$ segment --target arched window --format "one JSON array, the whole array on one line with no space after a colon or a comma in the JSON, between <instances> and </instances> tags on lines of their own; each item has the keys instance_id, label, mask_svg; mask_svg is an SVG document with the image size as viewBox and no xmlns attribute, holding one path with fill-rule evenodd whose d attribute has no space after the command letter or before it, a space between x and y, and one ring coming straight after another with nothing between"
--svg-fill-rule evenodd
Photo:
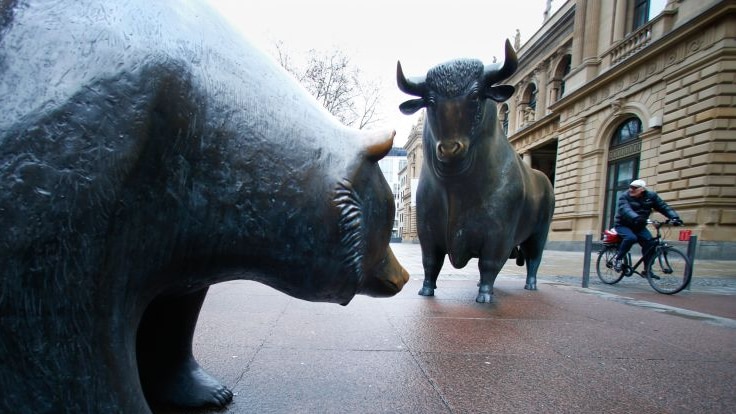
<instances>
[{"instance_id":1,"label":"arched window","mask_svg":"<svg viewBox=\"0 0 736 414\"><path fill-rule=\"evenodd\" d=\"M535 85L530 83L529 88L529 96L528 107L533 110L536 111L537 98L537 89Z\"/></svg>"},{"instance_id":2,"label":"arched window","mask_svg":"<svg viewBox=\"0 0 736 414\"><path fill-rule=\"evenodd\" d=\"M622 122L617 128L611 138L608 157L606 190L605 195L605 204L603 220L603 229L609 228L613 226L616 210L618 197L627 189L630 182L639 177L639 169L641 145L640 135L642 127L641 121L635 117L631 117Z\"/></svg>"},{"instance_id":3,"label":"arched window","mask_svg":"<svg viewBox=\"0 0 736 414\"><path fill-rule=\"evenodd\" d=\"M571 55L567 54L562 58L555 71L555 75L553 79L553 86L556 90L555 97L554 95L555 100L559 100L564 96L565 90L565 83L564 79L569 73L571 69Z\"/></svg>"},{"instance_id":4,"label":"arched window","mask_svg":"<svg viewBox=\"0 0 736 414\"><path fill-rule=\"evenodd\" d=\"M522 121L516 124L523 127L534 122L536 118L537 90L535 83L529 83L522 94L522 100L519 109L520 110L519 114Z\"/></svg>"}]
</instances>

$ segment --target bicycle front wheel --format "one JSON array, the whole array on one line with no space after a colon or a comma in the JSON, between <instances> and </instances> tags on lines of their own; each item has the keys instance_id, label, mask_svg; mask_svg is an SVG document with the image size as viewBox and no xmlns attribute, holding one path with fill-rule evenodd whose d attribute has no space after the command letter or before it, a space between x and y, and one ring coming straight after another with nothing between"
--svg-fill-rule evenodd
<instances>
[{"instance_id":1,"label":"bicycle front wheel","mask_svg":"<svg viewBox=\"0 0 736 414\"><path fill-rule=\"evenodd\" d=\"M658 249L648 266L647 278L653 289L660 293L667 294L674 294L680 292L689 284L691 276L690 268L690 262L686 255L679 250L670 246L665 246Z\"/></svg>"},{"instance_id":2,"label":"bicycle front wheel","mask_svg":"<svg viewBox=\"0 0 736 414\"><path fill-rule=\"evenodd\" d=\"M598 277L603 283L612 285L620 281L623 277L623 272L616 272L613 267L618 248L615 246L606 246L599 253L596 263L596 269Z\"/></svg>"}]
</instances>

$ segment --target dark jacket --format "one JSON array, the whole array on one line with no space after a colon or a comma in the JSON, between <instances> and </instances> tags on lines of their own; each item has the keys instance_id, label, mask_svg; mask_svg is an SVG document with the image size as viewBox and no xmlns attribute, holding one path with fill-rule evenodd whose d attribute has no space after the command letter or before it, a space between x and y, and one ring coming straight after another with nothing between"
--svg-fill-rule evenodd
<instances>
[{"instance_id":1,"label":"dark jacket","mask_svg":"<svg viewBox=\"0 0 736 414\"><path fill-rule=\"evenodd\" d=\"M619 197L617 207L617 213L615 219L615 225L622 225L634 229L643 228L652 210L656 210L671 220L679 219L679 215L659 197L656 192L646 189L640 198L632 197L627 190ZM637 217L643 218L644 222L637 224Z\"/></svg>"}]
</instances>

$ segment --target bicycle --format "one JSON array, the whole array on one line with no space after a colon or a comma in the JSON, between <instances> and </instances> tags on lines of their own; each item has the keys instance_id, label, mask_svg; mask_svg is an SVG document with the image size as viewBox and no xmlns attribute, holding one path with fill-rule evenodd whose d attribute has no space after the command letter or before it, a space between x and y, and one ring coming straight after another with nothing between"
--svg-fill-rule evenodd
<instances>
[{"instance_id":1,"label":"bicycle","mask_svg":"<svg viewBox=\"0 0 736 414\"><path fill-rule=\"evenodd\" d=\"M662 222L655 220L647 220L647 224L652 224L657 231L651 245L656 250L650 255L649 263L645 263L642 273L637 270L644 261L644 255L632 266L631 253L627 253L623 260L621 271L614 270L614 263L621 240L614 232L606 231L602 241L602 248L599 253L596 263L596 269L598 277L603 283L611 285L618 283L622 279L636 274L647 279L652 288L659 293L668 294L675 294L687 287L691 278L691 263L686 255L666 241L662 235L660 227L671 224L669 219Z\"/></svg>"}]
</instances>

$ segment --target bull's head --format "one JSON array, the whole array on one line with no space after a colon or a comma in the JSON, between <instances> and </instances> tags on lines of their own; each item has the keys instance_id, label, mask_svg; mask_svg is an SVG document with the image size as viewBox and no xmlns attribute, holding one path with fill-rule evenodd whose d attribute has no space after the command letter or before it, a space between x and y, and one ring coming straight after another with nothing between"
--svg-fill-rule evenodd
<instances>
[{"instance_id":1,"label":"bull's head","mask_svg":"<svg viewBox=\"0 0 736 414\"><path fill-rule=\"evenodd\" d=\"M408 94L420 97L403 102L399 108L403 114L411 114L424 107L427 107L427 122L435 141L435 153L438 160L443 163L450 163L463 160L479 130L487 122L483 118L485 112L486 98L500 103L508 98L514 93L514 87L509 85L497 85L497 83L511 76L517 68L517 58L513 48L507 39L505 46L505 58L503 64L494 64L484 67L481 61L472 59L456 60L439 65L429 70L425 77L407 79L404 75L399 61L397 65L397 82L399 89Z\"/></svg>"}]
</instances>

